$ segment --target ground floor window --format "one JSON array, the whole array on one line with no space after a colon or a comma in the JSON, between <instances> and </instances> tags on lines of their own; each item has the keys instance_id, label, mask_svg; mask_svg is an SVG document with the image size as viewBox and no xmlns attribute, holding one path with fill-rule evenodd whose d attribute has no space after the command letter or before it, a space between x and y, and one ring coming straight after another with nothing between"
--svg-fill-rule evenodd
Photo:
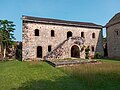
<instances>
[{"instance_id":1,"label":"ground floor window","mask_svg":"<svg viewBox=\"0 0 120 90\"><path fill-rule=\"evenodd\" d=\"M91 47L92 52L96 51L94 50L94 46Z\"/></svg>"},{"instance_id":2,"label":"ground floor window","mask_svg":"<svg viewBox=\"0 0 120 90\"><path fill-rule=\"evenodd\" d=\"M48 48L48 52L52 51L51 50L51 45L49 45Z\"/></svg>"}]
</instances>

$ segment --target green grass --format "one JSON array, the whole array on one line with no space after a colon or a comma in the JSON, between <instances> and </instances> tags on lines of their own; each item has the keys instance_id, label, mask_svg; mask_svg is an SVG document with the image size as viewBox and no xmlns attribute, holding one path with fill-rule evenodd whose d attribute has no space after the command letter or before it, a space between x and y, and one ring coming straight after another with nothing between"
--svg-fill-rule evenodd
<instances>
[{"instance_id":1,"label":"green grass","mask_svg":"<svg viewBox=\"0 0 120 90\"><path fill-rule=\"evenodd\" d=\"M105 61L101 63L103 64L91 64L87 65L87 64L77 66L69 67L64 68L64 72L67 72L68 75L72 76L72 77L77 79L81 83L83 88L85 89L83 90L119 90L120 88L120 61L113 61L103 60Z\"/></svg>"},{"instance_id":2,"label":"green grass","mask_svg":"<svg viewBox=\"0 0 120 90\"><path fill-rule=\"evenodd\" d=\"M16 61L0 62L0 90L119 90L120 88L120 61L105 60L101 63L103 64L88 64L73 66L69 67L55 68L44 62L24 62Z\"/></svg>"}]
</instances>

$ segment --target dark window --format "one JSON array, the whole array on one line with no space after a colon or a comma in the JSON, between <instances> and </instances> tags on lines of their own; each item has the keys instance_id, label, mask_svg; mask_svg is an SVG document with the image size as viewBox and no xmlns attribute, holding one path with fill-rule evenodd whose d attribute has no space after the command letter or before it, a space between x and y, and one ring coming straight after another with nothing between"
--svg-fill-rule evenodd
<instances>
[{"instance_id":1,"label":"dark window","mask_svg":"<svg viewBox=\"0 0 120 90\"><path fill-rule=\"evenodd\" d=\"M51 30L51 37L54 37L55 36L54 31L55 30Z\"/></svg>"},{"instance_id":2,"label":"dark window","mask_svg":"<svg viewBox=\"0 0 120 90\"><path fill-rule=\"evenodd\" d=\"M95 38L95 33L92 33L92 38Z\"/></svg>"},{"instance_id":3,"label":"dark window","mask_svg":"<svg viewBox=\"0 0 120 90\"><path fill-rule=\"evenodd\" d=\"M84 37L84 32L81 32L81 37L85 38Z\"/></svg>"},{"instance_id":4,"label":"dark window","mask_svg":"<svg viewBox=\"0 0 120 90\"><path fill-rule=\"evenodd\" d=\"M93 53L94 51L94 46L91 47L92 51Z\"/></svg>"},{"instance_id":5,"label":"dark window","mask_svg":"<svg viewBox=\"0 0 120 90\"><path fill-rule=\"evenodd\" d=\"M118 33L120 32L116 31L116 35L120 34Z\"/></svg>"},{"instance_id":6,"label":"dark window","mask_svg":"<svg viewBox=\"0 0 120 90\"><path fill-rule=\"evenodd\" d=\"M73 32L69 31L67 33L67 38L72 37L72 33Z\"/></svg>"},{"instance_id":7,"label":"dark window","mask_svg":"<svg viewBox=\"0 0 120 90\"><path fill-rule=\"evenodd\" d=\"M37 58L42 58L42 48L43 47L39 46L37 48Z\"/></svg>"},{"instance_id":8,"label":"dark window","mask_svg":"<svg viewBox=\"0 0 120 90\"><path fill-rule=\"evenodd\" d=\"M35 36L39 36L39 30L37 29L35 29Z\"/></svg>"},{"instance_id":9,"label":"dark window","mask_svg":"<svg viewBox=\"0 0 120 90\"><path fill-rule=\"evenodd\" d=\"M48 48L48 52L52 51L51 50L51 45L49 45Z\"/></svg>"}]
</instances>

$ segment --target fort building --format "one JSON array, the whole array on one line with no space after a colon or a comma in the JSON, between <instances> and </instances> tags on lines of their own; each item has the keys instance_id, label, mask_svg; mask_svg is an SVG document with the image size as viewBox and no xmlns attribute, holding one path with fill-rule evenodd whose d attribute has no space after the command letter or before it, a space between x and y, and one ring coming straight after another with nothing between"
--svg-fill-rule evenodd
<instances>
[{"instance_id":1,"label":"fort building","mask_svg":"<svg viewBox=\"0 0 120 90\"><path fill-rule=\"evenodd\" d=\"M110 21L106 24L105 28L106 26L107 36L107 43L108 57L111 58L119 58L120 60L120 13L117 13L113 18L109 20Z\"/></svg>"},{"instance_id":2,"label":"fort building","mask_svg":"<svg viewBox=\"0 0 120 90\"><path fill-rule=\"evenodd\" d=\"M24 16L22 17L23 23L23 28L22 26L23 31L22 40L22 60L27 60L38 59L56 59L73 58L85 58L85 48L89 47L90 51L89 52L89 56L94 57L95 53L98 52L100 52L102 56L103 55L102 32L102 27L103 26L92 23L86 22L80 22L72 21L60 20L56 19L44 18L28 16Z\"/></svg>"}]
</instances>

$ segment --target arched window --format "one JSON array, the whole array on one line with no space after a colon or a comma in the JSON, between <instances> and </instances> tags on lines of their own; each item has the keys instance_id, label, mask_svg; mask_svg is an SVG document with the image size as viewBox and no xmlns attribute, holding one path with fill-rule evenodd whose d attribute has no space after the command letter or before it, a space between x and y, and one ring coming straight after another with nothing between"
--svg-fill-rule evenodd
<instances>
[{"instance_id":1,"label":"arched window","mask_svg":"<svg viewBox=\"0 0 120 90\"><path fill-rule=\"evenodd\" d=\"M81 32L81 37L85 38L84 37L84 32Z\"/></svg>"},{"instance_id":2,"label":"arched window","mask_svg":"<svg viewBox=\"0 0 120 90\"><path fill-rule=\"evenodd\" d=\"M48 52L52 51L51 50L51 45L49 45L48 48Z\"/></svg>"},{"instance_id":3,"label":"arched window","mask_svg":"<svg viewBox=\"0 0 120 90\"><path fill-rule=\"evenodd\" d=\"M54 37L55 35L54 30L51 30L51 37Z\"/></svg>"},{"instance_id":4,"label":"arched window","mask_svg":"<svg viewBox=\"0 0 120 90\"><path fill-rule=\"evenodd\" d=\"M72 33L73 32L69 31L67 33L67 38L72 37Z\"/></svg>"},{"instance_id":5,"label":"arched window","mask_svg":"<svg viewBox=\"0 0 120 90\"><path fill-rule=\"evenodd\" d=\"M94 46L91 47L92 52L96 51L94 50Z\"/></svg>"},{"instance_id":6,"label":"arched window","mask_svg":"<svg viewBox=\"0 0 120 90\"><path fill-rule=\"evenodd\" d=\"M42 58L42 48L43 47L39 46L37 48L37 58Z\"/></svg>"},{"instance_id":7,"label":"arched window","mask_svg":"<svg viewBox=\"0 0 120 90\"><path fill-rule=\"evenodd\" d=\"M95 33L92 33L92 38L95 38Z\"/></svg>"},{"instance_id":8,"label":"arched window","mask_svg":"<svg viewBox=\"0 0 120 90\"><path fill-rule=\"evenodd\" d=\"M37 29L35 29L35 36L39 36L39 30Z\"/></svg>"}]
</instances>

